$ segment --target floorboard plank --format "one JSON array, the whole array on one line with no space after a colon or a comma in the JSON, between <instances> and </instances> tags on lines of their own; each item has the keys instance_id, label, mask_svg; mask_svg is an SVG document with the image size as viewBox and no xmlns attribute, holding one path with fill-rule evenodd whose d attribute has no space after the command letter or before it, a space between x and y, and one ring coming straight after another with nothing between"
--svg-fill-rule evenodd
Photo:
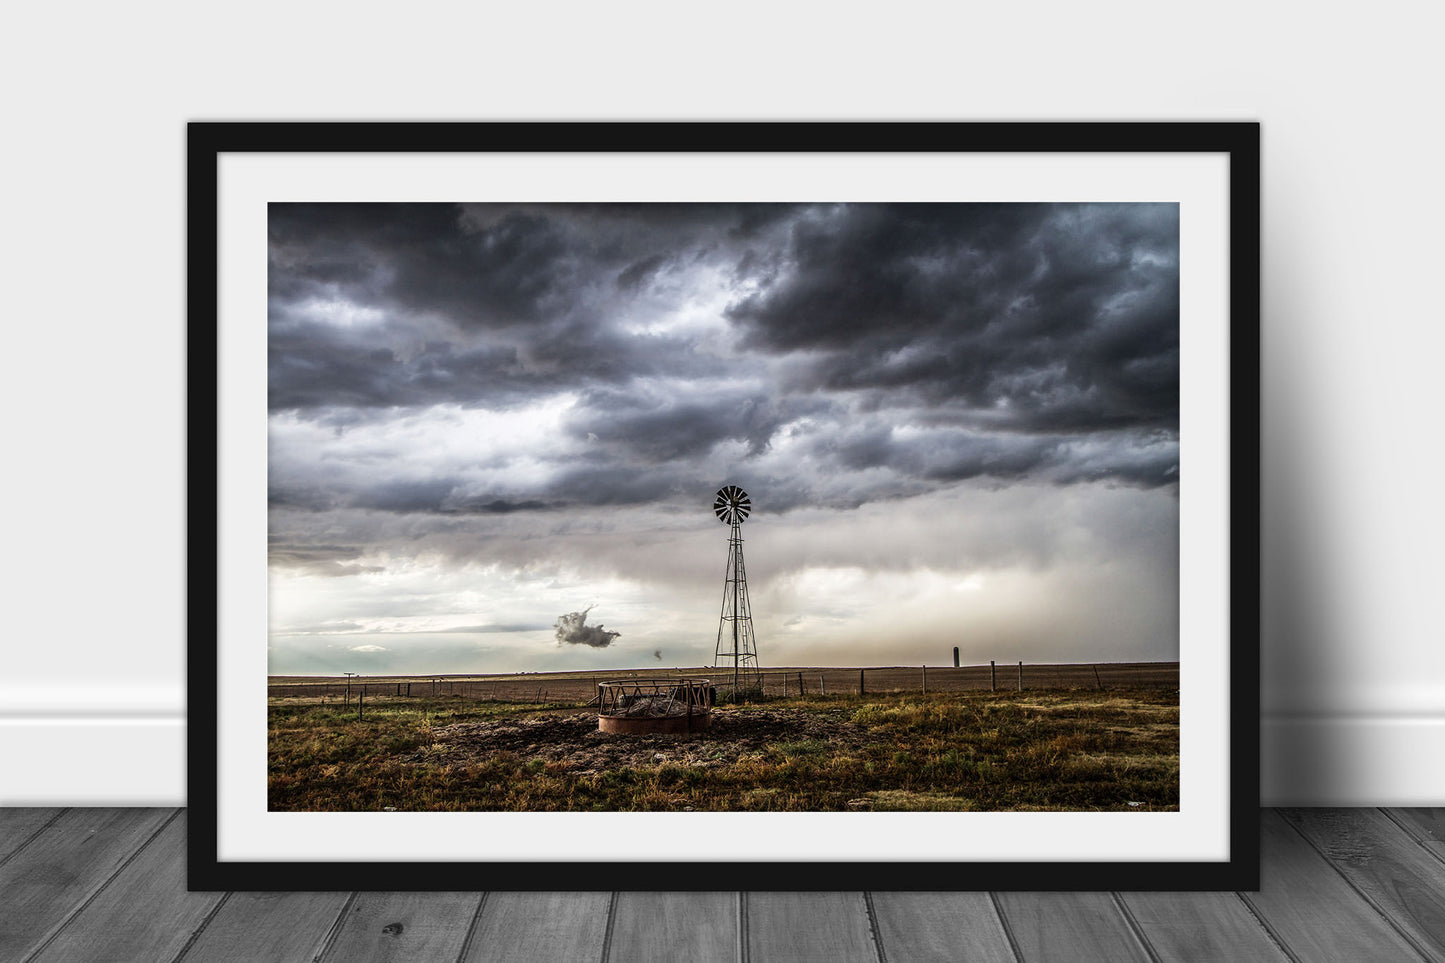
<instances>
[{"instance_id":1,"label":"floorboard plank","mask_svg":"<svg viewBox=\"0 0 1445 963\"><path fill-rule=\"evenodd\" d=\"M618 963L673 963L682 959L693 963L735 963L738 957L738 893L715 892L624 892L617 895L609 958Z\"/></svg>"},{"instance_id":2,"label":"floorboard plank","mask_svg":"<svg viewBox=\"0 0 1445 963\"><path fill-rule=\"evenodd\" d=\"M1256 893L1242 894L1275 935L1298 959L1355 963L1362 960L1420 960L1420 955L1353 889L1317 851L1276 812L1265 811L1261 820L1261 889Z\"/></svg>"},{"instance_id":3,"label":"floorboard plank","mask_svg":"<svg viewBox=\"0 0 1445 963\"><path fill-rule=\"evenodd\" d=\"M145 960L172 961L222 897L216 893L189 893L186 888L187 815L183 812L163 828L78 914L68 920L35 958L32 963L112 963L119 960Z\"/></svg>"},{"instance_id":4,"label":"floorboard plank","mask_svg":"<svg viewBox=\"0 0 1445 963\"><path fill-rule=\"evenodd\" d=\"M440 892L394 893L364 892L357 895L343 916L337 933L323 960L327 963L455 963L464 943L482 898L482 893L446 893Z\"/></svg>"},{"instance_id":5,"label":"floorboard plank","mask_svg":"<svg viewBox=\"0 0 1445 963\"><path fill-rule=\"evenodd\" d=\"M0 960L20 960L36 947L83 902L96 892L174 814L174 810L126 808L81 808L68 810L34 837L33 841L0 867L0 893L4 893L5 911L0 914Z\"/></svg>"},{"instance_id":6,"label":"floorboard plank","mask_svg":"<svg viewBox=\"0 0 1445 963\"><path fill-rule=\"evenodd\" d=\"M1247 959L1281 963L1284 948L1298 961L1435 960L1445 963L1445 809L1288 810L1262 813L1262 889L1257 893L998 894L958 893L872 893L872 920L864 893L747 893L741 922L735 893L535 893L366 894L229 894L185 892L185 817L163 809L0 809L0 959L56 963L171 959L191 939L182 963L309 963L325 950L324 963L452 963L465 946L465 963L603 963L641 963L677 959L710 963L733 963L742 931L751 963L878 963L880 947L888 963L976 960L1017 963L1147 960Z\"/></svg>"},{"instance_id":7,"label":"floorboard plank","mask_svg":"<svg viewBox=\"0 0 1445 963\"><path fill-rule=\"evenodd\" d=\"M1120 894L1123 901L1157 956L1164 963L1206 960L1248 960L1260 963L1288 963L1288 958L1237 894L1225 892L1137 892Z\"/></svg>"},{"instance_id":8,"label":"floorboard plank","mask_svg":"<svg viewBox=\"0 0 1445 963\"><path fill-rule=\"evenodd\" d=\"M1390 814L1422 845L1445 861L1445 808L1398 808L1389 810Z\"/></svg>"},{"instance_id":9,"label":"floorboard plank","mask_svg":"<svg viewBox=\"0 0 1445 963\"><path fill-rule=\"evenodd\" d=\"M981 963L1017 963L993 901L987 893L957 892L876 892L871 894L881 943L888 963L953 963L960 960Z\"/></svg>"},{"instance_id":10,"label":"floorboard plank","mask_svg":"<svg viewBox=\"0 0 1445 963\"><path fill-rule=\"evenodd\" d=\"M608 893L586 892L491 892L487 896L467 950L464 963L597 963L602 957L612 895Z\"/></svg>"},{"instance_id":11,"label":"floorboard plank","mask_svg":"<svg viewBox=\"0 0 1445 963\"><path fill-rule=\"evenodd\" d=\"M1127 960L1149 963L1149 958L1111 895L1093 892L1061 893L1010 893L996 893L1003 917L1025 963L1122 963Z\"/></svg>"},{"instance_id":12,"label":"floorboard plank","mask_svg":"<svg viewBox=\"0 0 1445 963\"><path fill-rule=\"evenodd\" d=\"M0 863L11 856L50 822L61 814L61 808L43 808L16 807L12 808L0 808Z\"/></svg>"},{"instance_id":13,"label":"floorboard plank","mask_svg":"<svg viewBox=\"0 0 1445 963\"><path fill-rule=\"evenodd\" d=\"M745 926L751 963L778 961L785 963L877 963L878 957L869 921L866 903L861 892L802 893L794 892L748 893L745 898Z\"/></svg>"},{"instance_id":14,"label":"floorboard plank","mask_svg":"<svg viewBox=\"0 0 1445 963\"><path fill-rule=\"evenodd\" d=\"M322 951L350 894L337 892L236 892L229 895L181 959L185 963L311 963Z\"/></svg>"},{"instance_id":15,"label":"floorboard plank","mask_svg":"<svg viewBox=\"0 0 1445 963\"><path fill-rule=\"evenodd\" d=\"M1283 809L1280 814L1316 846L1335 867L1433 962L1445 963L1445 866L1422 848L1395 823L1377 809Z\"/></svg>"}]
</instances>

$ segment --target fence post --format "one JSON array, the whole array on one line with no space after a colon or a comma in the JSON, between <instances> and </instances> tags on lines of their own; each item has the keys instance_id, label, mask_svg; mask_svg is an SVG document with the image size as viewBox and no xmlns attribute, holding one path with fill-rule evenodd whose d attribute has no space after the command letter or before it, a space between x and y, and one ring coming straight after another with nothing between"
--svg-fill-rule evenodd
<instances>
[{"instance_id":1,"label":"fence post","mask_svg":"<svg viewBox=\"0 0 1445 963\"><path fill-rule=\"evenodd\" d=\"M785 673L782 675L783 695L784 699L788 697L788 679Z\"/></svg>"},{"instance_id":2,"label":"fence post","mask_svg":"<svg viewBox=\"0 0 1445 963\"><path fill-rule=\"evenodd\" d=\"M824 676L821 672L819 676L820 682L820 693L826 696L826 689Z\"/></svg>"},{"instance_id":3,"label":"fence post","mask_svg":"<svg viewBox=\"0 0 1445 963\"><path fill-rule=\"evenodd\" d=\"M364 698L365 690L365 684L358 689L358 721L362 721L363 715Z\"/></svg>"},{"instance_id":4,"label":"fence post","mask_svg":"<svg viewBox=\"0 0 1445 963\"><path fill-rule=\"evenodd\" d=\"M805 691L803 683L803 678L800 670L798 673L798 686L799 696L801 697L805 695Z\"/></svg>"},{"instance_id":5,"label":"fence post","mask_svg":"<svg viewBox=\"0 0 1445 963\"><path fill-rule=\"evenodd\" d=\"M925 696L927 691L926 672L926 663L922 668L922 691Z\"/></svg>"},{"instance_id":6,"label":"fence post","mask_svg":"<svg viewBox=\"0 0 1445 963\"><path fill-rule=\"evenodd\" d=\"M1096 687L1102 691L1102 684L1099 675L1097 664L1091 666L1096 679Z\"/></svg>"},{"instance_id":7,"label":"fence post","mask_svg":"<svg viewBox=\"0 0 1445 963\"><path fill-rule=\"evenodd\" d=\"M1019 660L1018 667L1018 691L1023 691L1023 662Z\"/></svg>"},{"instance_id":8,"label":"fence post","mask_svg":"<svg viewBox=\"0 0 1445 963\"><path fill-rule=\"evenodd\" d=\"M865 694L864 670L860 668L860 696Z\"/></svg>"},{"instance_id":9,"label":"fence post","mask_svg":"<svg viewBox=\"0 0 1445 963\"><path fill-rule=\"evenodd\" d=\"M960 650L958 646L954 646L953 649L953 664L954 668L958 668L960 665Z\"/></svg>"},{"instance_id":10,"label":"fence post","mask_svg":"<svg viewBox=\"0 0 1445 963\"><path fill-rule=\"evenodd\" d=\"M990 684L991 691L996 691L996 664L995 660L990 660L990 670L991 686Z\"/></svg>"}]
</instances>

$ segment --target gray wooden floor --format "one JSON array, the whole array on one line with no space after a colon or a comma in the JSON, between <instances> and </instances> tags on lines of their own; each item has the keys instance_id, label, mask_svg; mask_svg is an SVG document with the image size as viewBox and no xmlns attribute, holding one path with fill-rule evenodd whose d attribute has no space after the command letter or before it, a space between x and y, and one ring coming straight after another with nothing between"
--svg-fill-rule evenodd
<instances>
[{"instance_id":1,"label":"gray wooden floor","mask_svg":"<svg viewBox=\"0 0 1445 963\"><path fill-rule=\"evenodd\" d=\"M1350 961L1445 960L1445 809L1305 809L1262 812L1263 879L1258 893L606 893L187 893L185 886L186 813L175 809L75 809L0 809L0 961L22 963L200 963L204 961L458 963L596 963L817 961L821 963L922 963L926 961Z\"/></svg>"}]
</instances>

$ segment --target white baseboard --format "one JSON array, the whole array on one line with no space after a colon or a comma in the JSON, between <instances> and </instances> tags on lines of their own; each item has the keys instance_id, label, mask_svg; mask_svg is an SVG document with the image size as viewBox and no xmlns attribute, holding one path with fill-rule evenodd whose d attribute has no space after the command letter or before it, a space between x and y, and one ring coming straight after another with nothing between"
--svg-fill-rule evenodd
<instances>
[{"instance_id":1,"label":"white baseboard","mask_svg":"<svg viewBox=\"0 0 1445 963\"><path fill-rule=\"evenodd\" d=\"M110 805L121 806L184 806L186 801L186 732L184 716L0 717L0 806ZM1261 803L1266 806L1445 806L1445 716L1286 716L1262 720L1261 761Z\"/></svg>"},{"instance_id":2,"label":"white baseboard","mask_svg":"<svg viewBox=\"0 0 1445 963\"><path fill-rule=\"evenodd\" d=\"M1445 715L1397 716L1375 715L1264 716L1261 725L1261 801L1264 806L1410 806L1445 807Z\"/></svg>"},{"instance_id":3,"label":"white baseboard","mask_svg":"<svg viewBox=\"0 0 1445 963\"><path fill-rule=\"evenodd\" d=\"M184 716L2 717L0 720L0 806L183 806L186 799L186 728Z\"/></svg>"}]
</instances>

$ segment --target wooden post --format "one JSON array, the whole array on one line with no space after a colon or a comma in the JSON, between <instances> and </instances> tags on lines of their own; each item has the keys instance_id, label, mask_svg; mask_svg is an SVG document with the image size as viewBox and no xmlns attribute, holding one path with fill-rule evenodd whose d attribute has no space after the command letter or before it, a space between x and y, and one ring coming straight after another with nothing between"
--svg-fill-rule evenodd
<instances>
[{"instance_id":1,"label":"wooden post","mask_svg":"<svg viewBox=\"0 0 1445 963\"><path fill-rule=\"evenodd\" d=\"M1018 691L1023 691L1023 665L1022 661L1019 661L1018 666Z\"/></svg>"},{"instance_id":2,"label":"wooden post","mask_svg":"<svg viewBox=\"0 0 1445 963\"><path fill-rule=\"evenodd\" d=\"M996 691L996 665L995 660L990 660L991 691Z\"/></svg>"},{"instance_id":3,"label":"wooden post","mask_svg":"<svg viewBox=\"0 0 1445 963\"><path fill-rule=\"evenodd\" d=\"M361 721L363 717L363 710L365 689L365 685L362 685L358 691L358 721Z\"/></svg>"},{"instance_id":4,"label":"wooden post","mask_svg":"<svg viewBox=\"0 0 1445 963\"><path fill-rule=\"evenodd\" d=\"M798 675L798 688L799 696L801 697L805 695L802 673L799 670Z\"/></svg>"},{"instance_id":5,"label":"wooden post","mask_svg":"<svg viewBox=\"0 0 1445 963\"><path fill-rule=\"evenodd\" d=\"M1103 689L1100 679L1097 664L1092 666L1093 670L1096 680L1096 687L1101 690Z\"/></svg>"},{"instance_id":6,"label":"wooden post","mask_svg":"<svg viewBox=\"0 0 1445 963\"><path fill-rule=\"evenodd\" d=\"M821 672L819 676L820 682L820 693L826 696L826 688L824 675Z\"/></svg>"},{"instance_id":7,"label":"wooden post","mask_svg":"<svg viewBox=\"0 0 1445 963\"><path fill-rule=\"evenodd\" d=\"M406 685L406 693L407 697L411 697L411 684L409 681Z\"/></svg>"},{"instance_id":8,"label":"wooden post","mask_svg":"<svg viewBox=\"0 0 1445 963\"><path fill-rule=\"evenodd\" d=\"M783 693L783 697L786 698L788 697L788 680L785 672L782 676Z\"/></svg>"},{"instance_id":9,"label":"wooden post","mask_svg":"<svg viewBox=\"0 0 1445 963\"><path fill-rule=\"evenodd\" d=\"M953 649L953 664L954 668L958 668L960 665L960 650L958 646L954 646Z\"/></svg>"},{"instance_id":10,"label":"wooden post","mask_svg":"<svg viewBox=\"0 0 1445 963\"><path fill-rule=\"evenodd\" d=\"M927 692L926 671L926 663L922 668L922 691L925 696Z\"/></svg>"},{"instance_id":11,"label":"wooden post","mask_svg":"<svg viewBox=\"0 0 1445 963\"><path fill-rule=\"evenodd\" d=\"M396 685L396 695L399 697L401 694L401 683L398 682Z\"/></svg>"},{"instance_id":12,"label":"wooden post","mask_svg":"<svg viewBox=\"0 0 1445 963\"><path fill-rule=\"evenodd\" d=\"M860 668L860 696L864 695L865 691L864 670Z\"/></svg>"}]
</instances>

